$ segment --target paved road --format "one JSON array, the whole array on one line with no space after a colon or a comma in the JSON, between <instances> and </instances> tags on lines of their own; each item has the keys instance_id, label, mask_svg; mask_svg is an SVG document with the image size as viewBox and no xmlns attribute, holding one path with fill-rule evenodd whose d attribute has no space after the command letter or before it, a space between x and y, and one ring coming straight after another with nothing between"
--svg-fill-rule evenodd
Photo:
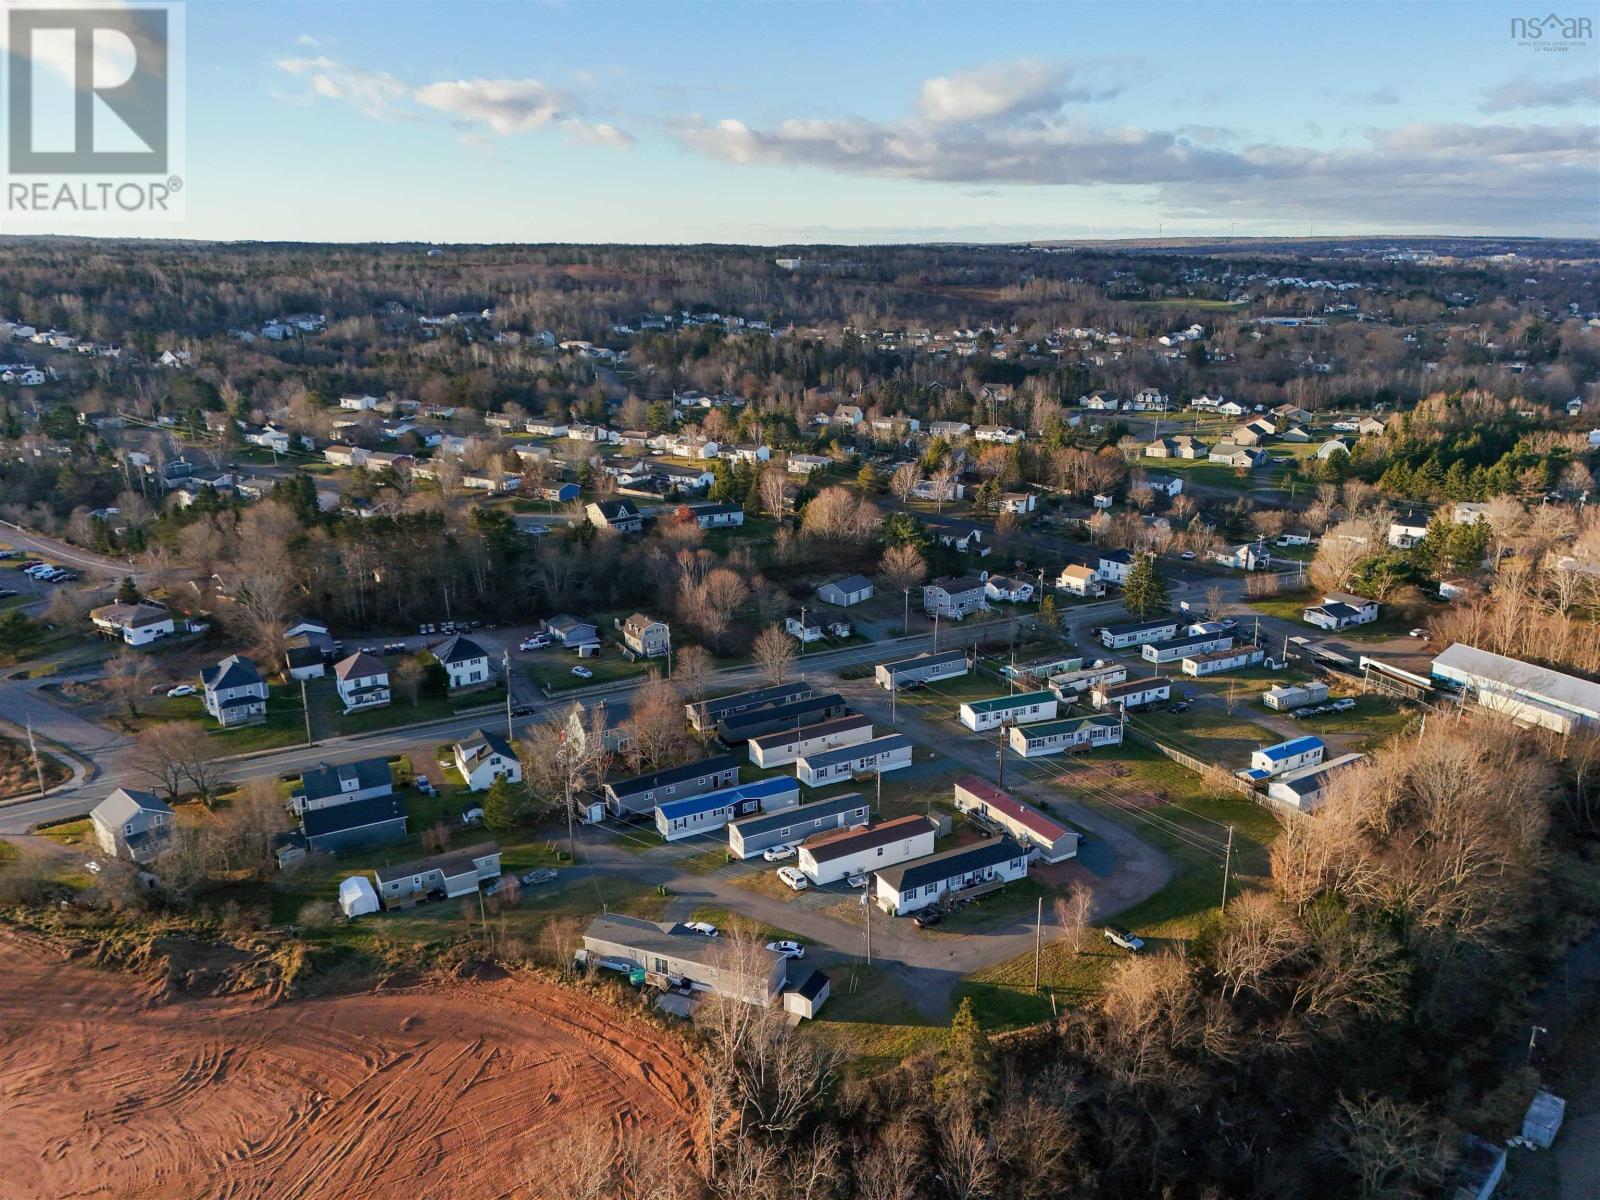
<instances>
[{"instance_id":1,"label":"paved road","mask_svg":"<svg viewBox=\"0 0 1600 1200\"><path fill-rule=\"evenodd\" d=\"M81 549L50 536L26 530L9 522L0 521L0 539L19 549L23 549L56 563L96 575L118 577L131 575L137 580L141 580L145 574L126 560L113 558Z\"/></svg>"}]
</instances>

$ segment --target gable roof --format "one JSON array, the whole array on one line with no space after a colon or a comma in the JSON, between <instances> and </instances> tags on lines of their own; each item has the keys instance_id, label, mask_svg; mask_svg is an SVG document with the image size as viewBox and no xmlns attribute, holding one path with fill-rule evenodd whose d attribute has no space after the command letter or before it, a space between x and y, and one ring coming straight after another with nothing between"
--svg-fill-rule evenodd
<instances>
[{"instance_id":1,"label":"gable roof","mask_svg":"<svg viewBox=\"0 0 1600 1200\"><path fill-rule=\"evenodd\" d=\"M487 652L475 642L461 635L457 634L438 644L431 650L441 664L464 663L480 659L487 659Z\"/></svg>"},{"instance_id":2,"label":"gable roof","mask_svg":"<svg viewBox=\"0 0 1600 1200\"><path fill-rule=\"evenodd\" d=\"M987 781L975 776L964 776L955 781L955 786L967 791L993 810L1005 816L1044 840L1053 843L1059 840L1069 832L1067 828Z\"/></svg>"},{"instance_id":3,"label":"gable roof","mask_svg":"<svg viewBox=\"0 0 1600 1200\"><path fill-rule=\"evenodd\" d=\"M375 655L359 650L337 663L334 668L336 677L342 680L350 678L372 677L387 674L387 669L383 660Z\"/></svg>"},{"instance_id":4,"label":"gable roof","mask_svg":"<svg viewBox=\"0 0 1600 1200\"><path fill-rule=\"evenodd\" d=\"M731 828L738 830L742 837L749 838L784 828L792 828L818 819L843 814L860 808L870 813L870 803L859 793L852 792L766 813L757 814L731 822ZM819 843L820 836L807 842L808 846Z\"/></svg>"},{"instance_id":5,"label":"gable roof","mask_svg":"<svg viewBox=\"0 0 1600 1200\"><path fill-rule=\"evenodd\" d=\"M405 807L399 797L390 795L373 797L344 804L308 810L301 817L302 829L306 837L311 838L406 819Z\"/></svg>"},{"instance_id":6,"label":"gable roof","mask_svg":"<svg viewBox=\"0 0 1600 1200\"><path fill-rule=\"evenodd\" d=\"M215 690L259 684L264 681L252 660L233 654L213 666L203 669L201 673L202 682L207 689Z\"/></svg>"},{"instance_id":7,"label":"gable roof","mask_svg":"<svg viewBox=\"0 0 1600 1200\"><path fill-rule=\"evenodd\" d=\"M421 859L375 868L373 872L381 887L385 880L393 881L438 870L448 877L454 877L476 871L475 859L501 852L498 843L485 842Z\"/></svg>"},{"instance_id":8,"label":"gable roof","mask_svg":"<svg viewBox=\"0 0 1600 1200\"><path fill-rule=\"evenodd\" d=\"M889 844L902 838L914 836L925 831L933 831L933 826L925 815L912 814L864 829L843 829L808 839L802 844L815 863L820 864Z\"/></svg>"},{"instance_id":9,"label":"gable roof","mask_svg":"<svg viewBox=\"0 0 1600 1200\"><path fill-rule=\"evenodd\" d=\"M639 794L650 791L662 786L718 774L737 768L738 762L733 754L722 754L637 776L610 781L605 786L619 797Z\"/></svg>"},{"instance_id":10,"label":"gable roof","mask_svg":"<svg viewBox=\"0 0 1600 1200\"><path fill-rule=\"evenodd\" d=\"M860 574L856 574L825 582L821 587L831 587L846 593L852 593L873 587L872 581Z\"/></svg>"},{"instance_id":11,"label":"gable roof","mask_svg":"<svg viewBox=\"0 0 1600 1200\"><path fill-rule=\"evenodd\" d=\"M930 883L939 882L964 873L1014 859L1027 857L1028 851L1007 834L980 842L955 848L877 871L876 876L899 893Z\"/></svg>"},{"instance_id":12,"label":"gable roof","mask_svg":"<svg viewBox=\"0 0 1600 1200\"><path fill-rule=\"evenodd\" d=\"M341 793L343 782L353 779L360 790L393 783L388 760L379 756L354 762L335 765L323 763L302 773L302 790L308 800L314 800Z\"/></svg>"},{"instance_id":13,"label":"gable roof","mask_svg":"<svg viewBox=\"0 0 1600 1200\"><path fill-rule=\"evenodd\" d=\"M456 743L456 749L461 752L462 757L473 763L492 754L496 754L514 761L518 761L516 754L504 737L490 730L480 728L473 734Z\"/></svg>"},{"instance_id":14,"label":"gable roof","mask_svg":"<svg viewBox=\"0 0 1600 1200\"><path fill-rule=\"evenodd\" d=\"M152 792L119 787L93 808L91 816L109 826L119 826L141 812L172 814L172 808Z\"/></svg>"}]
</instances>

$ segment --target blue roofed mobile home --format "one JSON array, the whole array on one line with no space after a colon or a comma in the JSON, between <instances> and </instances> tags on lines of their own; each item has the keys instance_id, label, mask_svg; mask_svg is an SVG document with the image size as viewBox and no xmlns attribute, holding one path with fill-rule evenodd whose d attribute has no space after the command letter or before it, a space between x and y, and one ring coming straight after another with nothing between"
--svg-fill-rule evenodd
<instances>
[{"instance_id":1,"label":"blue roofed mobile home","mask_svg":"<svg viewBox=\"0 0 1600 1200\"><path fill-rule=\"evenodd\" d=\"M799 783L792 777L773 777L659 805L656 810L656 824L663 838L672 841L719 829L732 820L759 812L770 812L795 806L799 800Z\"/></svg>"},{"instance_id":2,"label":"blue roofed mobile home","mask_svg":"<svg viewBox=\"0 0 1600 1200\"><path fill-rule=\"evenodd\" d=\"M1271 777L1285 772L1322 763L1326 746L1320 738L1313 736L1304 736L1257 750L1252 754L1251 769L1265 772Z\"/></svg>"}]
</instances>

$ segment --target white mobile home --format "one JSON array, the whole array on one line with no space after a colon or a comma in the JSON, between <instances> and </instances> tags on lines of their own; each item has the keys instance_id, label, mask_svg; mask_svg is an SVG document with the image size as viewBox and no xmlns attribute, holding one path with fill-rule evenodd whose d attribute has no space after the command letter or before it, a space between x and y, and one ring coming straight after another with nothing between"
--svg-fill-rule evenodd
<instances>
[{"instance_id":1,"label":"white mobile home","mask_svg":"<svg viewBox=\"0 0 1600 1200\"><path fill-rule=\"evenodd\" d=\"M911 815L868 828L844 830L811 838L799 847L798 868L813 884L822 885L837 882L855 874L879 870L934 853L937 833L934 823L923 815Z\"/></svg>"},{"instance_id":2,"label":"white mobile home","mask_svg":"<svg viewBox=\"0 0 1600 1200\"><path fill-rule=\"evenodd\" d=\"M959 707L959 718L962 724L976 732L982 732L1013 723L1028 723L1053 719L1056 715L1058 700L1054 691L1041 690L966 702Z\"/></svg>"},{"instance_id":3,"label":"white mobile home","mask_svg":"<svg viewBox=\"0 0 1600 1200\"><path fill-rule=\"evenodd\" d=\"M1171 640L1177 636L1180 623L1177 617L1169 617L1105 627L1100 630L1101 643L1110 649L1122 649L1132 646Z\"/></svg>"},{"instance_id":4,"label":"white mobile home","mask_svg":"<svg viewBox=\"0 0 1600 1200\"><path fill-rule=\"evenodd\" d=\"M1097 709L1119 709L1128 710L1142 707L1169 699L1171 692L1170 680L1162 675L1125 681L1121 683L1096 685L1091 692L1091 701Z\"/></svg>"},{"instance_id":5,"label":"white mobile home","mask_svg":"<svg viewBox=\"0 0 1600 1200\"><path fill-rule=\"evenodd\" d=\"M857 745L843 747L798 759L796 774L799 781L809 787L818 787L850 779L859 774L880 774L909 766L912 760L913 743L905 735L891 734Z\"/></svg>"},{"instance_id":6,"label":"white mobile home","mask_svg":"<svg viewBox=\"0 0 1600 1200\"><path fill-rule=\"evenodd\" d=\"M1305 767L1318 765L1323 762L1326 748L1322 740L1314 736L1304 736L1253 751L1251 762L1251 771L1260 771L1269 776L1276 776Z\"/></svg>"},{"instance_id":7,"label":"white mobile home","mask_svg":"<svg viewBox=\"0 0 1600 1200\"><path fill-rule=\"evenodd\" d=\"M941 902L944 898L981 895L1002 888L1005 882L1026 877L1030 850L1008 836L1000 836L875 871L873 877L873 896L878 906L892 915L905 915Z\"/></svg>"},{"instance_id":8,"label":"white mobile home","mask_svg":"<svg viewBox=\"0 0 1600 1200\"><path fill-rule=\"evenodd\" d=\"M1233 638L1231 634L1223 632L1197 634L1158 642L1142 644L1141 654L1146 661L1157 664L1169 664L1193 655L1228 649L1232 646Z\"/></svg>"},{"instance_id":9,"label":"white mobile home","mask_svg":"<svg viewBox=\"0 0 1600 1200\"><path fill-rule=\"evenodd\" d=\"M771 768L786 765L803 757L842 747L862 744L873 737L873 720L865 715L853 714L800 727L751 738L748 743L749 759L756 767Z\"/></svg>"},{"instance_id":10,"label":"white mobile home","mask_svg":"<svg viewBox=\"0 0 1600 1200\"><path fill-rule=\"evenodd\" d=\"M1118 714L1104 713L1060 719L1031 725L1012 726L1008 736L1011 749L1025 758L1041 757L1084 748L1120 745L1123 738L1123 722Z\"/></svg>"},{"instance_id":11,"label":"white mobile home","mask_svg":"<svg viewBox=\"0 0 1600 1200\"><path fill-rule=\"evenodd\" d=\"M786 777L773 777L746 784L738 785L687 799L663 803L656 808L656 827L665 840L674 841L720 829L733 820L760 812L772 812L798 805L799 789L795 781Z\"/></svg>"},{"instance_id":12,"label":"white mobile home","mask_svg":"<svg viewBox=\"0 0 1600 1200\"><path fill-rule=\"evenodd\" d=\"M1272 687L1262 695L1262 701L1265 706L1276 711L1290 711L1304 706L1321 704L1327 701L1329 694L1329 688L1327 684L1315 680L1299 685L1280 685Z\"/></svg>"},{"instance_id":13,"label":"white mobile home","mask_svg":"<svg viewBox=\"0 0 1600 1200\"><path fill-rule=\"evenodd\" d=\"M1264 662L1265 652L1261 646L1247 645L1202 654L1186 656L1181 660L1181 668L1184 674L1197 677L1202 677L1244 668Z\"/></svg>"},{"instance_id":14,"label":"white mobile home","mask_svg":"<svg viewBox=\"0 0 1600 1200\"><path fill-rule=\"evenodd\" d=\"M728 826L730 852L738 858L747 859L777 845L795 845L805 840L868 824L872 806L858 793L848 793L779 810L746 817L730 822Z\"/></svg>"},{"instance_id":15,"label":"white mobile home","mask_svg":"<svg viewBox=\"0 0 1600 1200\"><path fill-rule=\"evenodd\" d=\"M1273 778L1267 785L1267 797L1278 804L1304 812L1313 812L1324 802L1329 787L1338 774L1366 758L1364 754L1350 753L1317 765L1304 767Z\"/></svg>"},{"instance_id":16,"label":"white mobile home","mask_svg":"<svg viewBox=\"0 0 1600 1200\"><path fill-rule=\"evenodd\" d=\"M954 783L954 802L958 811L975 817L988 828L1009 833L1046 863L1057 863L1077 856L1079 837L1077 833L995 786L975 776L964 776Z\"/></svg>"},{"instance_id":17,"label":"white mobile home","mask_svg":"<svg viewBox=\"0 0 1600 1200\"><path fill-rule=\"evenodd\" d=\"M1070 703L1099 684L1114 684L1127 680L1127 668L1120 663L1107 662L1052 676L1049 681L1051 688L1063 702Z\"/></svg>"}]
</instances>

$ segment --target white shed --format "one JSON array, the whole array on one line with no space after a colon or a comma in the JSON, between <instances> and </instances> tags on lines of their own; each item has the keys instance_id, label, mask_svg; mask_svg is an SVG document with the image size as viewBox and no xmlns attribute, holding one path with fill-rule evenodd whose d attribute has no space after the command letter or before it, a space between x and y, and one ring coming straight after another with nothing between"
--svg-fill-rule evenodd
<instances>
[{"instance_id":1,"label":"white shed","mask_svg":"<svg viewBox=\"0 0 1600 1200\"><path fill-rule=\"evenodd\" d=\"M339 889L339 905L345 916L350 919L379 911L380 905L376 891L365 875L350 877L341 882Z\"/></svg>"}]
</instances>

